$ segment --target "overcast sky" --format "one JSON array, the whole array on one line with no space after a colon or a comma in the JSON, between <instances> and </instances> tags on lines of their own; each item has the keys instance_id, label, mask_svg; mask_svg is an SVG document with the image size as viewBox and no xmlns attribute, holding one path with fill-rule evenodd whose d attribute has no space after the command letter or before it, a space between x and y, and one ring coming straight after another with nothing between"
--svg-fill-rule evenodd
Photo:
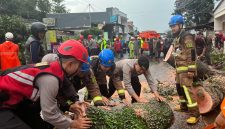
<instances>
[{"instance_id":1,"label":"overcast sky","mask_svg":"<svg viewBox=\"0 0 225 129\"><path fill-rule=\"evenodd\" d=\"M168 24L169 20L174 9L174 1L176 0L65 0L65 4L67 9L71 9L70 10L71 13L82 12L88 12L88 5L90 2L92 9L91 7L91 12L95 12L106 11L107 6L108 7L116 7L121 11L127 14L129 20L133 21L135 26L141 31L146 30L155 30L158 32L164 32L169 29Z\"/></svg>"}]
</instances>

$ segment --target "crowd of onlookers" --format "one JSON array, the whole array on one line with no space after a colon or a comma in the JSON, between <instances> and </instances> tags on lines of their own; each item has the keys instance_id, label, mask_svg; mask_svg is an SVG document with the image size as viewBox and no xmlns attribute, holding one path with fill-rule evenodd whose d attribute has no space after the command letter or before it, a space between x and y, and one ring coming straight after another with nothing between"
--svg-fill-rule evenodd
<instances>
[{"instance_id":1,"label":"crowd of onlookers","mask_svg":"<svg viewBox=\"0 0 225 129\"><path fill-rule=\"evenodd\" d=\"M158 61L158 62L163 58L165 57L173 41L173 38L169 38L165 36L163 37L145 38L138 35L134 36L130 36L129 38L121 36L116 36L112 39L106 40L103 35L96 36L90 35L86 38L85 39L83 35L80 35L79 40L86 47L88 51L90 56L95 55L99 55L100 51L106 48L109 48L114 51L115 56L118 60L124 58L124 54L128 53L128 58L126 54L126 58L135 59L137 59L140 55L144 54L148 56L150 60ZM195 38L197 57L198 59L203 60L208 64L211 64L210 53L211 53L213 48L215 48L219 50L223 50L224 46L225 37L222 32L215 32L215 35L210 34L206 37L201 30L195 34ZM3 65L6 65L4 59L9 60L8 55L4 53L0 50L1 60L1 69L5 69ZM14 59L17 60L16 62L19 62L18 58L15 57L15 55L18 55L19 48L15 49L15 50L11 48L13 50L8 50L14 55ZM9 41L13 42L13 37L11 36L10 38L6 37L6 40L9 45ZM9 62L13 62L15 61L6 61ZM0 48L1 49L6 49L1 47Z\"/></svg>"}]
</instances>

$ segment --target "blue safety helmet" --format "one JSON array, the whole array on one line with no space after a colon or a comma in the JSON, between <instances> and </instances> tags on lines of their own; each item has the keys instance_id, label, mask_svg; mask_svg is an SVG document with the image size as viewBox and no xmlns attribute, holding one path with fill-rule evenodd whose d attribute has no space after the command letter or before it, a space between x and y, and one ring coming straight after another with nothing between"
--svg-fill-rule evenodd
<instances>
[{"instance_id":1,"label":"blue safety helmet","mask_svg":"<svg viewBox=\"0 0 225 129\"><path fill-rule=\"evenodd\" d=\"M90 57L88 57L88 59L87 63L82 63L82 65L80 71L83 72L88 72L90 69Z\"/></svg>"},{"instance_id":2,"label":"blue safety helmet","mask_svg":"<svg viewBox=\"0 0 225 129\"><path fill-rule=\"evenodd\" d=\"M184 20L182 16L180 15L175 15L171 17L169 24L169 26L173 26L177 24L184 24Z\"/></svg>"},{"instance_id":3,"label":"blue safety helmet","mask_svg":"<svg viewBox=\"0 0 225 129\"><path fill-rule=\"evenodd\" d=\"M104 65L102 66L110 67L114 65L114 55L112 50L108 49L103 49L100 53L98 59L99 57L100 63L100 64Z\"/></svg>"}]
</instances>

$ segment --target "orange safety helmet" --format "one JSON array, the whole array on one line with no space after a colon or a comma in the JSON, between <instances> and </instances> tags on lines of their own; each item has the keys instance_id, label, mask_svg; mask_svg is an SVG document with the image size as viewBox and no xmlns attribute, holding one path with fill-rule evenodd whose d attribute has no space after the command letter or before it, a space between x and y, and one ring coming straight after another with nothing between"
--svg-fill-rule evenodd
<instances>
[{"instance_id":1,"label":"orange safety helmet","mask_svg":"<svg viewBox=\"0 0 225 129\"><path fill-rule=\"evenodd\" d=\"M80 61L84 63L86 63L88 58L88 53L86 49L79 41L73 40L68 40L66 41L59 46L58 50L59 54L66 56L71 56Z\"/></svg>"}]
</instances>

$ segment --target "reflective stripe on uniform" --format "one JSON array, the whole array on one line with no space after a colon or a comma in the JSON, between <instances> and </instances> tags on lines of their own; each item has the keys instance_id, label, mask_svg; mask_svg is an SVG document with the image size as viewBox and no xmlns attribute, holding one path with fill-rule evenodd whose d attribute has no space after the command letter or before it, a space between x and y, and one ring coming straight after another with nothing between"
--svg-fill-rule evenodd
<instances>
[{"instance_id":1,"label":"reflective stripe on uniform","mask_svg":"<svg viewBox=\"0 0 225 129\"><path fill-rule=\"evenodd\" d=\"M10 73L6 75L8 75L8 76L22 83L27 84L32 86L33 85L33 81L28 80L21 77L13 73Z\"/></svg>"},{"instance_id":2,"label":"reflective stripe on uniform","mask_svg":"<svg viewBox=\"0 0 225 129\"><path fill-rule=\"evenodd\" d=\"M93 98L93 101L96 102L97 101L101 101L102 99L102 97L101 96L97 96Z\"/></svg>"},{"instance_id":3,"label":"reflective stripe on uniform","mask_svg":"<svg viewBox=\"0 0 225 129\"><path fill-rule=\"evenodd\" d=\"M188 67L184 66L181 66L176 68L177 73L187 72L188 71Z\"/></svg>"},{"instance_id":4,"label":"reflective stripe on uniform","mask_svg":"<svg viewBox=\"0 0 225 129\"><path fill-rule=\"evenodd\" d=\"M180 99L179 102L182 103L186 103L186 100L182 99Z\"/></svg>"},{"instance_id":5,"label":"reflective stripe on uniform","mask_svg":"<svg viewBox=\"0 0 225 129\"><path fill-rule=\"evenodd\" d=\"M193 48L193 40L187 40L185 43L187 48Z\"/></svg>"},{"instance_id":6,"label":"reflective stripe on uniform","mask_svg":"<svg viewBox=\"0 0 225 129\"><path fill-rule=\"evenodd\" d=\"M34 79L34 77L28 74L24 73L20 71L15 71L17 72L13 72L20 76L31 81L35 80Z\"/></svg>"},{"instance_id":7,"label":"reflective stripe on uniform","mask_svg":"<svg viewBox=\"0 0 225 129\"><path fill-rule=\"evenodd\" d=\"M119 89L121 90L117 90L118 94L125 94L125 90L123 89Z\"/></svg>"},{"instance_id":8,"label":"reflective stripe on uniform","mask_svg":"<svg viewBox=\"0 0 225 129\"><path fill-rule=\"evenodd\" d=\"M193 47L192 43L187 43L189 44L186 44L187 49L188 48L192 48Z\"/></svg>"},{"instance_id":9,"label":"reflective stripe on uniform","mask_svg":"<svg viewBox=\"0 0 225 129\"><path fill-rule=\"evenodd\" d=\"M196 65L188 65L188 69L196 69Z\"/></svg>"},{"instance_id":10,"label":"reflective stripe on uniform","mask_svg":"<svg viewBox=\"0 0 225 129\"><path fill-rule=\"evenodd\" d=\"M189 92L186 86L184 84L183 86L184 92L188 102L187 107L192 108L197 106L197 102L193 103L190 96Z\"/></svg>"}]
</instances>

